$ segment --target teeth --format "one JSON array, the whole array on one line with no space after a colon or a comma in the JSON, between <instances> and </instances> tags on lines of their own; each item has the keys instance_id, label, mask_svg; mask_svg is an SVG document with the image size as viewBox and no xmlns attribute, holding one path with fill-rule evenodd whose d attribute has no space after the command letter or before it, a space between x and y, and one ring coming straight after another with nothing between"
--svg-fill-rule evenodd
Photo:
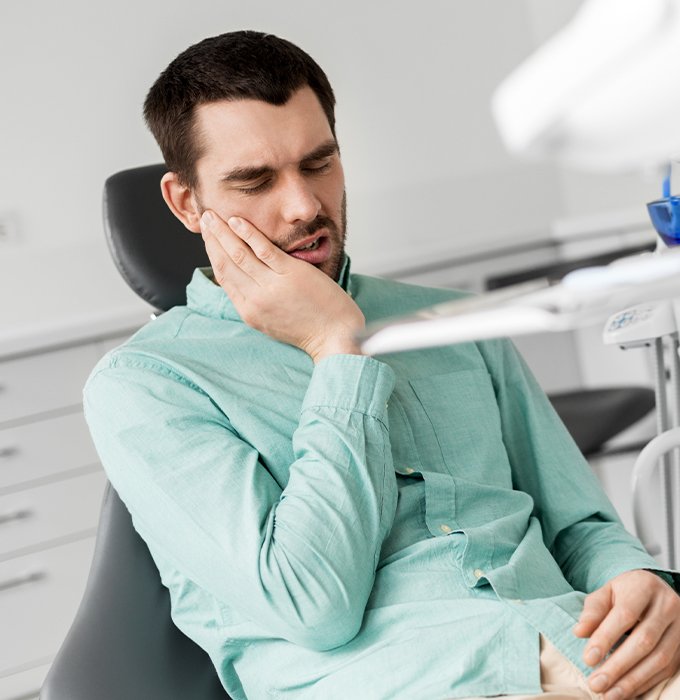
<instances>
[{"instance_id":1,"label":"teeth","mask_svg":"<svg viewBox=\"0 0 680 700\"><path fill-rule=\"evenodd\" d=\"M301 247L296 250L304 251L309 250L314 250L318 247L319 243L319 239L316 239L316 240L309 244Z\"/></svg>"}]
</instances>

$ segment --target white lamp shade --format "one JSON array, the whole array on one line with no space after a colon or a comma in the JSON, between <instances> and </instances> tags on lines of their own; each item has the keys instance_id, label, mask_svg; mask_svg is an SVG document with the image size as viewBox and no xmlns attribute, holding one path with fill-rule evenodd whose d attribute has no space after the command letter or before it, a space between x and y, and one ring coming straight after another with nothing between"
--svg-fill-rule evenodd
<instances>
[{"instance_id":1,"label":"white lamp shade","mask_svg":"<svg viewBox=\"0 0 680 700\"><path fill-rule=\"evenodd\" d=\"M660 164L680 156L680 89L677 82L680 65L680 0L587 0L571 22L516 69L497 89L492 99L492 109L503 140L512 152L532 157L549 158L565 164L588 169L622 171Z\"/></svg>"}]
</instances>

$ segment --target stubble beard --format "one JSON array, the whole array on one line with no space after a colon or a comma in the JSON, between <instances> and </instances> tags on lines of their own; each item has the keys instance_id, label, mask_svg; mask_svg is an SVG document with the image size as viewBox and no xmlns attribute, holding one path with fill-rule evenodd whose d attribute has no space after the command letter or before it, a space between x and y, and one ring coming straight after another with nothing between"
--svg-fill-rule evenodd
<instances>
[{"instance_id":1,"label":"stubble beard","mask_svg":"<svg viewBox=\"0 0 680 700\"><path fill-rule=\"evenodd\" d=\"M337 282L344 263L347 231L347 213L346 192L343 192L341 204L339 225L331 219L327 217L323 217L325 221L325 226L328 230L332 246L332 253L328 260L319 265L319 269ZM313 233L321 227L317 225L310 233Z\"/></svg>"}]
</instances>

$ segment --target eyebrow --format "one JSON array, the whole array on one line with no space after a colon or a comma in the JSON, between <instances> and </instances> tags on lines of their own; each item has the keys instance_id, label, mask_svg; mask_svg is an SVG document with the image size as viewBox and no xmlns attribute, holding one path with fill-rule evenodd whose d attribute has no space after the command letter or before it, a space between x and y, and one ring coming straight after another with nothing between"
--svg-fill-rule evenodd
<instances>
[{"instance_id":1,"label":"eyebrow","mask_svg":"<svg viewBox=\"0 0 680 700\"><path fill-rule=\"evenodd\" d=\"M229 183L251 181L256 180L264 176L273 174L274 170L271 166L265 165L260 166L249 166L237 167L223 174L220 178L222 182ZM309 163L327 158L339 152L339 148L337 143L333 138L321 144L313 150L302 157L299 164Z\"/></svg>"}]
</instances>

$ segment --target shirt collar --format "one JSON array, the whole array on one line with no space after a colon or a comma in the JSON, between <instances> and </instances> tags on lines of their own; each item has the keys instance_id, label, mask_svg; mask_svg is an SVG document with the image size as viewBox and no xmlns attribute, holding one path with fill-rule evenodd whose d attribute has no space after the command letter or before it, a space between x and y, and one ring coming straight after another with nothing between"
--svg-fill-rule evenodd
<instances>
[{"instance_id":1,"label":"shirt collar","mask_svg":"<svg viewBox=\"0 0 680 700\"><path fill-rule=\"evenodd\" d=\"M195 268L191 281L187 287L187 307L204 315L225 319L240 320L240 316L229 298L222 288L214 282L214 275L211 267ZM352 295L352 277L350 271L350 259L345 253L338 282L345 291Z\"/></svg>"}]
</instances>

